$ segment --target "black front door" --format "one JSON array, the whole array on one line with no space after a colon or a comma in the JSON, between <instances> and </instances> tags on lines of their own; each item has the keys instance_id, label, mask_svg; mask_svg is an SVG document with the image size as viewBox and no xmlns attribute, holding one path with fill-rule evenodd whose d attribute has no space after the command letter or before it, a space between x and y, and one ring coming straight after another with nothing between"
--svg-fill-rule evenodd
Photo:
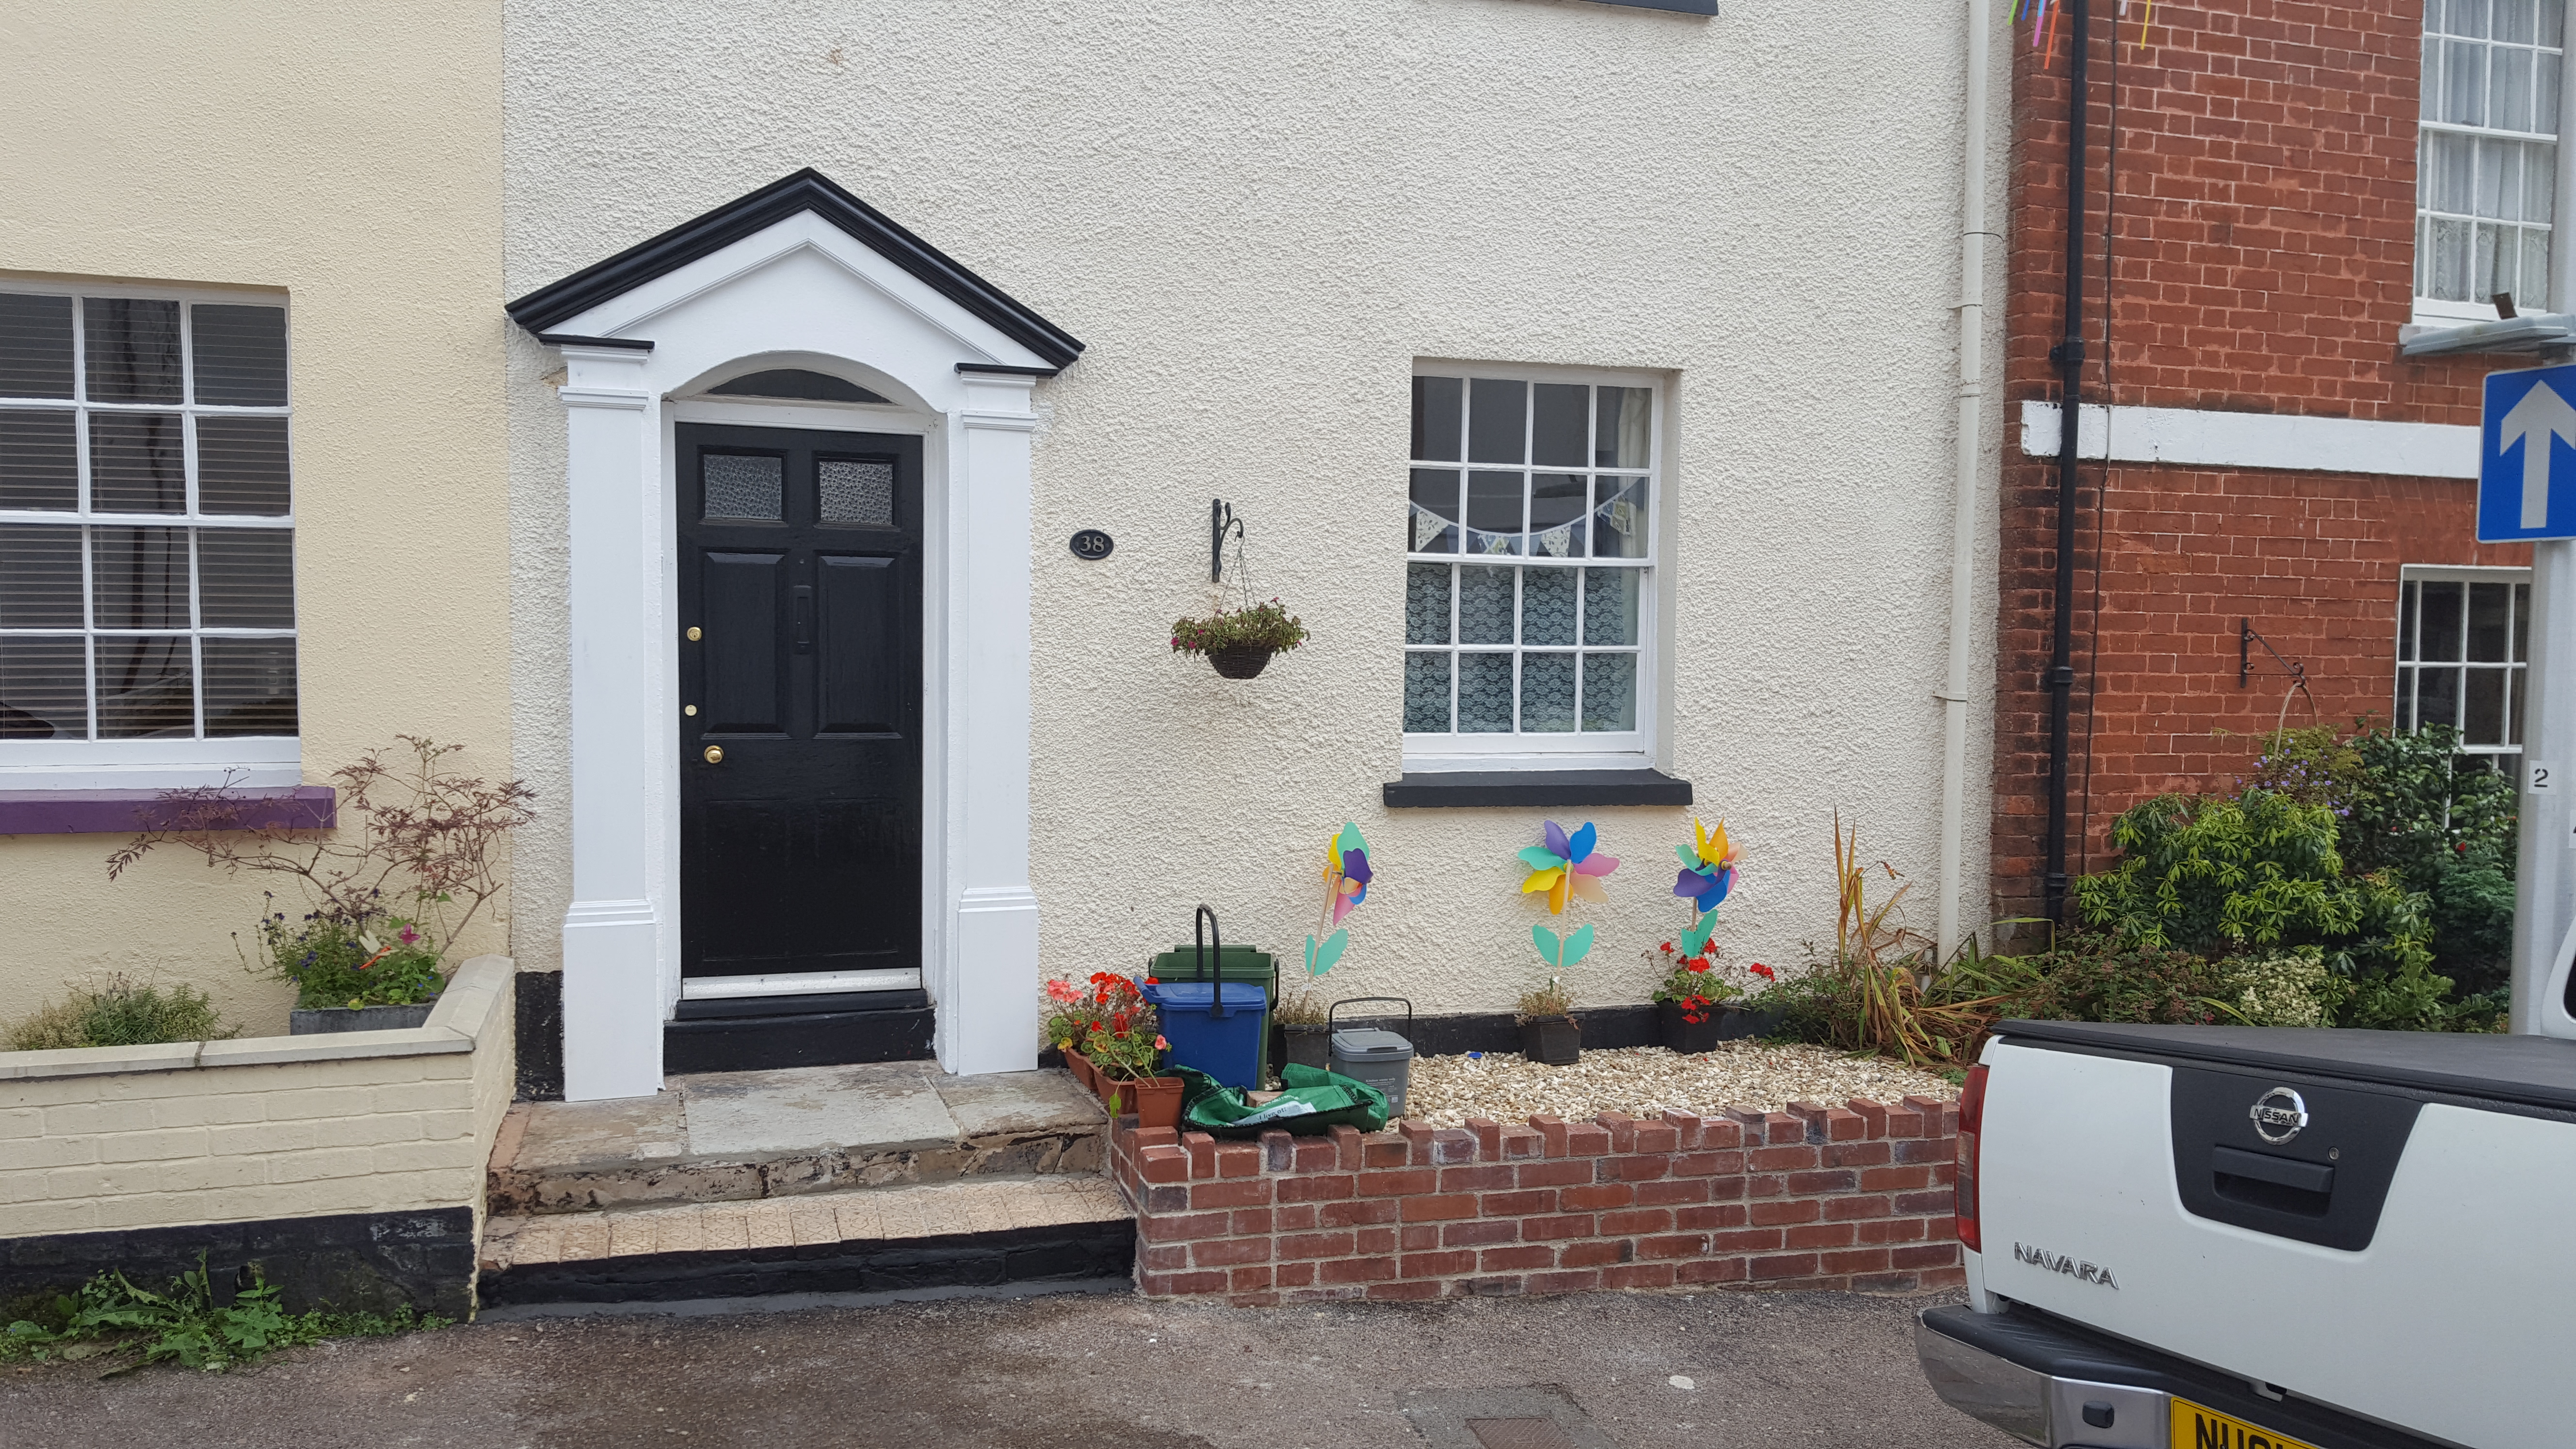
<instances>
[{"instance_id":1,"label":"black front door","mask_svg":"<svg viewBox=\"0 0 2576 1449\"><path fill-rule=\"evenodd\" d=\"M921 440L914 436L682 425L676 431L680 627L682 973L696 977L920 967L921 819Z\"/></svg>"}]
</instances>

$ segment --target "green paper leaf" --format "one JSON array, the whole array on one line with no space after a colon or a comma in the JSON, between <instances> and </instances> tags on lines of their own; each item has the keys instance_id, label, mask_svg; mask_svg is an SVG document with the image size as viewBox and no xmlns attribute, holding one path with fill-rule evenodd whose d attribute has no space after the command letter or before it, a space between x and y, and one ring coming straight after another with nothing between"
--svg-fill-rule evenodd
<instances>
[{"instance_id":1,"label":"green paper leaf","mask_svg":"<svg viewBox=\"0 0 2576 1449\"><path fill-rule=\"evenodd\" d=\"M1562 947L1556 934L1543 924L1532 927L1533 940L1543 961L1552 966L1558 966Z\"/></svg>"},{"instance_id":2,"label":"green paper leaf","mask_svg":"<svg viewBox=\"0 0 2576 1449\"><path fill-rule=\"evenodd\" d=\"M1532 846L1518 851L1516 856L1533 870L1544 870L1561 867L1567 864L1565 859L1541 847Z\"/></svg>"},{"instance_id":3,"label":"green paper leaf","mask_svg":"<svg viewBox=\"0 0 2576 1449\"><path fill-rule=\"evenodd\" d=\"M1592 947L1595 931L1594 926L1587 924L1577 929L1565 939L1563 961L1556 963L1562 968L1569 969L1580 962Z\"/></svg>"},{"instance_id":4,"label":"green paper leaf","mask_svg":"<svg viewBox=\"0 0 2576 1449\"><path fill-rule=\"evenodd\" d=\"M1318 947L1310 936L1308 942L1308 970L1311 977L1321 977L1335 965L1344 953L1349 943L1347 928L1337 931Z\"/></svg>"},{"instance_id":5,"label":"green paper leaf","mask_svg":"<svg viewBox=\"0 0 2576 1449\"><path fill-rule=\"evenodd\" d=\"M1683 955L1696 955L1707 942L1716 924L1717 912L1712 910L1699 916L1693 925L1683 932Z\"/></svg>"}]
</instances>

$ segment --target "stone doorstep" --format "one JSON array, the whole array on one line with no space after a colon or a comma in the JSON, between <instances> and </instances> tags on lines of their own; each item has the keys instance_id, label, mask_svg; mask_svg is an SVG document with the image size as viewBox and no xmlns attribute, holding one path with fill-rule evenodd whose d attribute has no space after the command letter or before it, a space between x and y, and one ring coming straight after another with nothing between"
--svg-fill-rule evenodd
<instances>
[{"instance_id":1,"label":"stone doorstep","mask_svg":"<svg viewBox=\"0 0 2576 1449\"><path fill-rule=\"evenodd\" d=\"M516 1268L672 1254L730 1254L762 1249L882 1244L906 1240L1120 1222L1134 1217L1121 1192L1104 1177L1043 1176L925 1184L816 1198L624 1208L576 1215L495 1215L486 1219L480 1258L483 1273L501 1273Z\"/></svg>"},{"instance_id":2,"label":"stone doorstep","mask_svg":"<svg viewBox=\"0 0 2576 1449\"><path fill-rule=\"evenodd\" d=\"M675 1077L657 1097L604 1102L515 1104L498 1135L487 1176L487 1210L501 1216L593 1212L660 1204L738 1202L986 1177L1099 1174L1106 1166L1109 1120L1096 1099L1057 1070L968 1078L945 1076L933 1064L908 1062Z\"/></svg>"}]
</instances>

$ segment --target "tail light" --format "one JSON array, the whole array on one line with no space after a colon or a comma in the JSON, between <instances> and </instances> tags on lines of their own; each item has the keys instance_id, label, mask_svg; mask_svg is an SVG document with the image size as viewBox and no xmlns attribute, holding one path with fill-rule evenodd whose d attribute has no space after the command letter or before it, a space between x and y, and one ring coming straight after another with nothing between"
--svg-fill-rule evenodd
<instances>
[{"instance_id":1,"label":"tail light","mask_svg":"<svg viewBox=\"0 0 2576 1449\"><path fill-rule=\"evenodd\" d=\"M1989 1068L1982 1064L1969 1067L1959 1105L1956 1174L1956 1237L1968 1251L1982 1252L1979 1212L1979 1162L1983 1104Z\"/></svg>"}]
</instances>

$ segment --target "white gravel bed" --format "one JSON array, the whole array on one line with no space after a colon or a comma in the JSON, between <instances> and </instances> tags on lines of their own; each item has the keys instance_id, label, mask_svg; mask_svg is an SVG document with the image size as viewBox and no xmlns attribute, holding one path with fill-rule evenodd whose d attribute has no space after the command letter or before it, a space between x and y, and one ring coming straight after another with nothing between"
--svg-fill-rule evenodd
<instances>
[{"instance_id":1,"label":"white gravel bed","mask_svg":"<svg viewBox=\"0 0 2576 1449\"><path fill-rule=\"evenodd\" d=\"M1891 1104L1907 1094L1952 1098L1959 1091L1940 1075L1877 1057L1857 1056L1811 1045L1771 1046L1735 1040L1704 1054L1679 1054L1662 1047L1583 1051L1576 1065L1558 1068L1529 1061L1517 1053L1417 1058L1412 1064L1405 1118L1436 1127L1459 1127L1471 1116L1518 1124L1534 1113L1586 1122L1604 1110L1650 1117L1667 1108L1711 1116L1738 1105L1776 1111L1795 1099L1840 1103L1855 1096Z\"/></svg>"}]
</instances>

